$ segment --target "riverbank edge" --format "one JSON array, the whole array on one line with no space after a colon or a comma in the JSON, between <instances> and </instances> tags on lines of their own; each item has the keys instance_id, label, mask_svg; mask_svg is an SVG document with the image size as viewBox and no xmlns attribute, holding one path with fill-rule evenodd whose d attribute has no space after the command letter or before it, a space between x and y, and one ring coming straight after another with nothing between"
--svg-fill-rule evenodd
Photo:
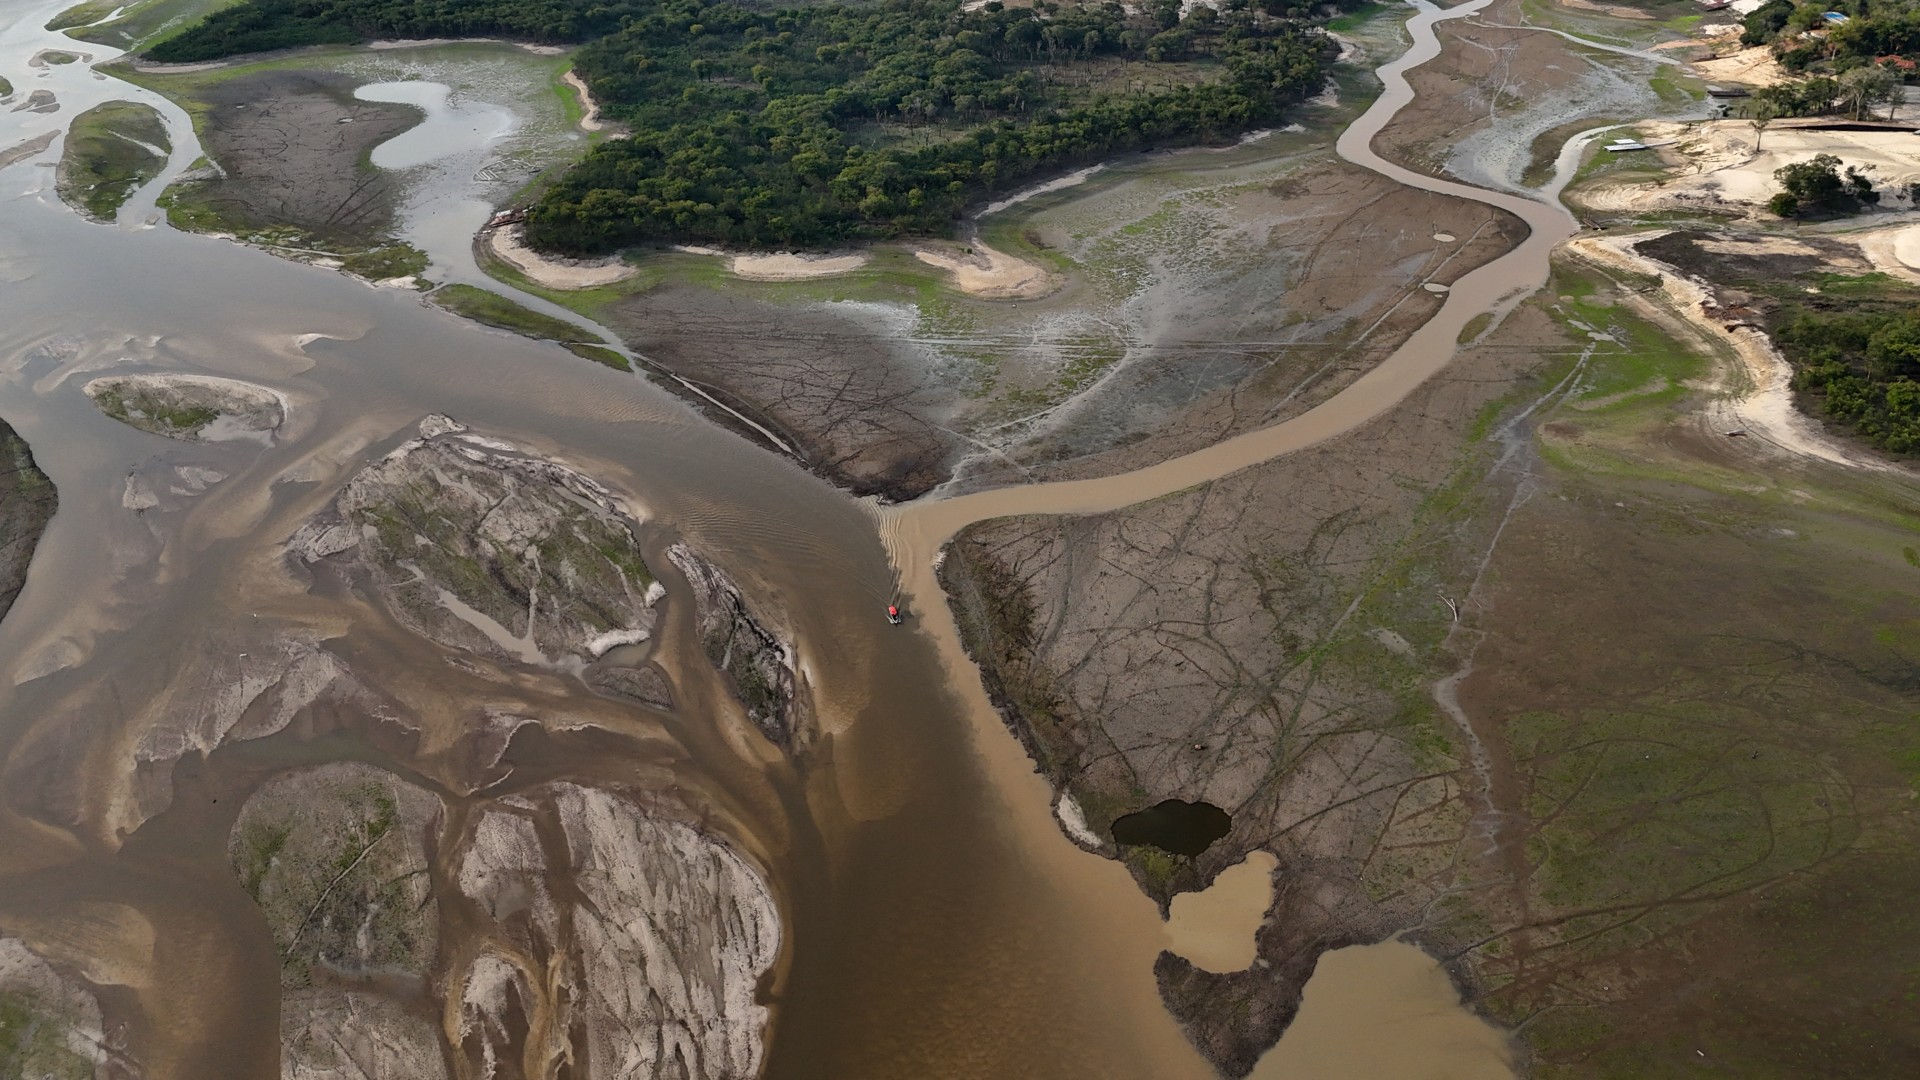
<instances>
[{"instance_id":1,"label":"riverbank edge","mask_svg":"<svg viewBox=\"0 0 1920 1080\"><path fill-rule=\"evenodd\" d=\"M58 494L51 480L36 464L29 443L10 426L0 419L0 620L4 618L26 583L34 553L58 507Z\"/></svg>"}]
</instances>

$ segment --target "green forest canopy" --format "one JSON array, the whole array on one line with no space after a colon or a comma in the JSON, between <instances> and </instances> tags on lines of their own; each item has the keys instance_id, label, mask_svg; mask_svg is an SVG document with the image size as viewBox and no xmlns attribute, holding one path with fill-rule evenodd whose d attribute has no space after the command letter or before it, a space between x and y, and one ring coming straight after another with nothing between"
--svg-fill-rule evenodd
<instances>
[{"instance_id":1,"label":"green forest canopy","mask_svg":"<svg viewBox=\"0 0 1920 1080\"><path fill-rule=\"evenodd\" d=\"M1851 431L1878 448L1902 454L1920 453L1920 308L1901 311L1803 311L1777 329L1777 341L1795 370L1794 387L1809 397L1825 419Z\"/></svg>"},{"instance_id":2,"label":"green forest canopy","mask_svg":"<svg viewBox=\"0 0 1920 1080\"><path fill-rule=\"evenodd\" d=\"M1792 0L1769 0L1744 18L1742 42L1748 45L1770 44L1786 68L1839 74L1858 67L1886 65L1910 78L1916 69L1908 62L1920 57L1920 4L1913 0L1844 0L1797 3ZM1842 17L1837 20L1829 17L1829 12Z\"/></svg>"},{"instance_id":3,"label":"green forest canopy","mask_svg":"<svg viewBox=\"0 0 1920 1080\"><path fill-rule=\"evenodd\" d=\"M504 35L540 41L587 40L574 65L608 115L631 126L632 137L603 142L547 189L531 210L526 233L537 247L594 253L642 242L695 240L733 244L817 247L904 234L946 233L968 204L1038 176L1123 152L1226 138L1281 119L1287 106L1317 92L1325 79L1330 44L1293 0L1228 0L1219 11L1200 5L1182 17L1178 0L1164 0L1133 14L1117 3L1055 3L962 10L959 0L886 0L882 3L781 8L699 0L247 0L152 48L153 60L190 61L288 46L395 36Z\"/></svg>"}]
</instances>

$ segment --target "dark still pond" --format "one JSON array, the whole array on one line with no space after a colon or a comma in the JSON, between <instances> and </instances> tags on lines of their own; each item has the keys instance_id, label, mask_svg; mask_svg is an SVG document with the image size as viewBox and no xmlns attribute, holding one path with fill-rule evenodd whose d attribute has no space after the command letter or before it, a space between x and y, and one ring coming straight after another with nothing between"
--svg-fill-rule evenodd
<instances>
[{"instance_id":1,"label":"dark still pond","mask_svg":"<svg viewBox=\"0 0 1920 1080\"><path fill-rule=\"evenodd\" d=\"M1190 857L1199 855L1230 830L1231 818L1227 811L1211 804L1170 799L1144 810L1124 815L1113 822L1111 829L1114 840L1123 845L1150 845L1172 853Z\"/></svg>"}]
</instances>

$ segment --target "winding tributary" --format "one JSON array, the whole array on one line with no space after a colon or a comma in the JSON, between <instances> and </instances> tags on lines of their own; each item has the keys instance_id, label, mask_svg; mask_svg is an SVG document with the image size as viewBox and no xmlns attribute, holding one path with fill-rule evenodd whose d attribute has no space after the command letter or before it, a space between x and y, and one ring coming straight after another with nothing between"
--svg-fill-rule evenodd
<instances>
[{"instance_id":1,"label":"winding tributary","mask_svg":"<svg viewBox=\"0 0 1920 1080\"><path fill-rule=\"evenodd\" d=\"M1375 157L1369 143L1411 94L1402 72L1437 54L1433 25L1483 8L1479 1L1445 11L1424 7L1410 23L1413 51L1380 72L1388 91L1339 140L1341 155L1403 183L1496 206L1522 217L1532 232L1515 251L1459 279L1438 314L1381 366L1298 418L1120 477L994 491L877 511L708 423L657 389L539 344L483 331L389 291L229 243L149 225L157 183L133 200L117 228L88 225L53 198L49 152L0 170L0 411L31 443L63 500L19 602L0 628L0 927L89 976L154 1077L259 1077L278 1068L275 962L262 920L225 865L225 834L240 799L272 769L333 756L408 766L349 722L311 742L279 738L219 750L182 768L170 808L139 825L132 755L142 703L162 696L199 655L266 621L320 634L371 680L441 709L503 702L541 716L561 713L633 737L619 752L570 753L560 741L515 762L519 784L561 774L636 782L661 775L771 871L793 943L771 979L770 1077L1201 1077L1210 1074L1157 999L1151 965L1168 940L1157 911L1119 864L1075 849L1049 813L1050 791L992 712L932 577L937 550L967 523L1011 514L1104 512L1188 487L1338 436L1383 413L1447 364L1459 332L1477 313L1508 308L1545 280L1547 254L1572 228L1558 206L1426 177ZM825 732L802 769L749 738L683 624L663 634L660 655L682 694L677 711L657 714L586 697L561 675L471 676L358 601L306 591L280 570L283 540L357 468L434 411L574 463L647 508L651 546L684 537L791 624ZM105 419L78 390L92 372L193 371L249 379L285 394L294 417L275 446L168 443ZM0 75L59 96L61 114L0 113L0 150L33 137L103 99L149 100L170 122L176 174L199 153L177 107L76 65L29 70L25 59L64 40L39 29L66 1L0 4ZM1443 1012L1467 1022L1444 978L1350 979L1332 964L1324 978L1362 993L1307 996L1338 1001L1354 1037L1369 1039L1394 1016ZM129 472L203 466L227 475L207 493L139 514L121 502ZM1499 1041L1443 1038L1425 1048L1455 1076L1506 1076ZM919 616L919 633L891 630L875 613L897 570ZM1438 972L1416 949L1389 946L1405 972Z\"/></svg>"}]
</instances>

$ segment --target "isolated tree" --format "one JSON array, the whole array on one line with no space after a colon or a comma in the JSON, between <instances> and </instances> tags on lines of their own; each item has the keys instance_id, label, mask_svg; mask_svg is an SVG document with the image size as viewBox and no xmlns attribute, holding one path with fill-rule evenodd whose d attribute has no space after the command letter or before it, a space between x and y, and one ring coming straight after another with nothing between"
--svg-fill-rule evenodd
<instances>
[{"instance_id":1,"label":"isolated tree","mask_svg":"<svg viewBox=\"0 0 1920 1080\"><path fill-rule=\"evenodd\" d=\"M1761 149L1761 142L1764 131L1776 117L1775 109L1768 105L1762 105L1757 107L1749 118L1748 122L1754 131L1756 140L1755 149L1757 155Z\"/></svg>"},{"instance_id":2,"label":"isolated tree","mask_svg":"<svg viewBox=\"0 0 1920 1080\"><path fill-rule=\"evenodd\" d=\"M1895 76L1884 68L1872 65L1867 65L1850 70L1842 74L1839 79L1842 98L1852 107L1854 119L1859 120L1874 106L1891 101L1897 91L1899 83Z\"/></svg>"}]
</instances>

